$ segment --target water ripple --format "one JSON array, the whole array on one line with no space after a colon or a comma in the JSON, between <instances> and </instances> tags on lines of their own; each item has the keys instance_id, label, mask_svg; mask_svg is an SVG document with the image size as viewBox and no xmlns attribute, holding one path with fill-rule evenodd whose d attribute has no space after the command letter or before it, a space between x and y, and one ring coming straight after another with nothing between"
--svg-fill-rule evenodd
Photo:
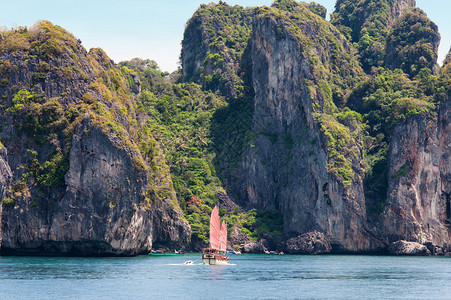
<instances>
[{"instance_id":1,"label":"water ripple","mask_svg":"<svg viewBox=\"0 0 451 300\"><path fill-rule=\"evenodd\" d=\"M220 299L347 299L446 299L451 297L451 288L448 284L451 280L451 258L425 257L415 258L407 257L359 256L297 256L241 255L231 257L231 265L223 266L209 266L196 263L192 265L184 265L185 260L199 260L199 254L190 254L182 256L162 257L143 256L132 258L51 258L29 257L0 257L0 287L2 299L129 299Z\"/></svg>"}]
</instances>

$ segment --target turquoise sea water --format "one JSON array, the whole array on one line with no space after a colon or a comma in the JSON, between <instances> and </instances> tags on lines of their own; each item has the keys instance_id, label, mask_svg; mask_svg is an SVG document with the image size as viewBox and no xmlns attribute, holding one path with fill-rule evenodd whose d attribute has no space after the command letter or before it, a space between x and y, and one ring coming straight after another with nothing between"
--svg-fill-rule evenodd
<instances>
[{"instance_id":1,"label":"turquoise sea water","mask_svg":"<svg viewBox=\"0 0 451 300\"><path fill-rule=\"evenodd\" d=\"M200 265L199 254L184 254L186 255L163 257L140 256L132 258L60 258L38 257L0 257L0 299L451 299L451 257L399 257L377 256L306 256L244 255L230 256L231 266L212 266ZM182 265L187 260L197 260L195 265Z\"/></svg>"}]
</instances>

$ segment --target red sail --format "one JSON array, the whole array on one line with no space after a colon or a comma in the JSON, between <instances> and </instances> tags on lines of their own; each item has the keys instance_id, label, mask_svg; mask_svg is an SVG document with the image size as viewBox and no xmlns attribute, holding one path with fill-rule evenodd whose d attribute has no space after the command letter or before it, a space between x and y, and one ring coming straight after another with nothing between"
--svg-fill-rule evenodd
<instances>
[{"instance_id":1,"label":"red sail","mask_svg":"<svg viewBox=\"0 0 451 300\"><path fill-rule=\"evenodd\" d=\"M219 250L222 251L226 251L227 243L227 226L225 222L226 221L223 221L221 226L220 233L221 233L220 237L220 241Z\"/></svg>"},{"instance_id":2,"label":"red sail","mask_svg":"<svg viewBox=\"0 0 451 300\"><path fill-rule=\"evenodd\" d=\"M216 206L215 206L211 214L210 225L210 247L214 249L219 249L220 243L220 235L221 237L220 230L220 223L218 210Z\"/></svg>"}]
</instances>

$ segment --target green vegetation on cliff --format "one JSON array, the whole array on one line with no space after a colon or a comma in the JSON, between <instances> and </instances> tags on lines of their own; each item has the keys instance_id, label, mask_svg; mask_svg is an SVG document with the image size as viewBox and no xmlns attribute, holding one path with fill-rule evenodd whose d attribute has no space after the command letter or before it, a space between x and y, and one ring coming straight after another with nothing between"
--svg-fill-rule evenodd
<instances>
[{"instance_id":1,"label":"green vegetation on cliff","mask_svg":"<svg viewBox=\"0 0 451 300\"><path fill-rule=\"evenodd\" d=\"M283 240L283 217L276 211L246 210L229 200L230 185L240 185L238 172L244 153L253 147L257 134L265 135L271 144L280 142L284 152L293 151L302 140L296 140L291 134L279 135L272 132L252 133L254 105L252 41L253 25L267 21L274 29L273 42L293 42L305 68L301 86L310 105L304 112L306 121L313 114L312 125L298 130L317 130L328 159L324 167L342 183L345 190L363 181L367 210L372 217L381 214L385 208L389 180L407 175L410 166L405 165L388 179L388 156L393 130L398 124L415 117L434 119L436 106L451 97L451 54L446 58L444 67L439 70L436 64L439 35L436 25L419 9L411 9L396 17L391 14L391 0L338 0L331 24L325 20L326 10L322 5L291 0L277 0L271 7L245 8L224 3L201 5L187 24L183 42L182 59L183 74L162 72L155 61L138 59L120 63L119 69L102 49L91 49L88 53L73 35L47 21L41 21L31 28L20 28L1 32L0 46L1 148L6 147L9 154L21 158L12 161L14 174L3 198L3 206L12 210L19 201L28 201L31 207L38 207L51 199L58 201L65 190L65 176L70 166L70 152L74 134L84 118L89 118L93 127L98 128L114 142L116 147L133 156L133 170L148 179L139 207L148 210L157 199L169 199L174 209L182 211L193 231L193 245L206 246L210 213L214 205L221 204L220 212L230 231L237 229L252 239L263 238L278 241ZM172 198L174 189L178 199Z\"/></svg>"},{"instance_id":2,"label":"green vegetation on cliff","mask_svg":"<svg viewBox=\"0 0 451 300\"><path fill-rule=\"evenodd\" d=\"M164 191L173 188L160 183L164 181L164 163L159 156L155 141L149 132L139 124L144 116L140 116L128 85L121 72L102 49L92 49L88 53L74 36L63 29L47 21L40 21L29 29L20 27L9 31L3 31L0 46L1 61L0 66L0 90L3 108L1 126L3 130L1 137L10 155L21 157L14 173L13 182L23 182L13 185L7 192L7 198L15 200L20 199L29 200L33 197L33 203L48 202L52 197L46 196L56 189L63 191L65 184L65 175L69 168L69 156L73 134L83 118L88 117L92 120L92 124L112 139L118 140L117 147L127 152L132 151L134 168L139 172L152 174L147 185L149 198L165 198Z\"/></svg>"},{"instance_id":3,"label":"green vegetation on cliff","mask_svg":"<svg viewBox=\"0 0 451 300\"><path fill-rule=\"evenodd\" d=\"M325 19L327 14L327 10L325 7L320 4L313 2L311 2L307 4L307 8L314 13L321 17Z\"/></svg>"},{"instance_id":4,"label":"green vegetation on cliff","mask_svg":"<svg viewBox=\"0 0 451 300\"><path fill-rule=\"evenodd\" d=\"M2 31L2 39L0 45L0 53L5 55L5 52L11 52L23 51L27 52L32 51L38 56L42 57L45 61L57 55L69 52L74 52L78 50L80 46L74 36L59 26L55 25L48 21L41 21L37 23L29 30L25 27L19 27L15 29L7 31Z\"/></svg>"},{"instance_id":5,"label":"green vegetation on cliff","mask_svg":"<svg viewBox=\"0 0 451 300\"><path fill-rule=\"evenodd\" d=\"M243 75L240 71L240 61L252 32L252 17L253 9L246 9L238 5L234 6L230 6L220 0L219 4L212 3L207 5L203 4L194 14L187 24L184 35L182 52L181 56L183 71L183 80L186 82L195 82L202 85L205 90L219 91L224 95L236 97L241 95L245 92L243 85Z\"/></svg>"},{"instance_id":6,"label":"green vegetation on cliff","mask_svg":"<svg viewBox=\"0 0 451 300\"><path fill-rule=\"evenodd\" d=\"M174 83L175 79L161 72L154 61L138 59L120 63L123 71L134 72L141 80L141 92L138 98L139 107L149 115L147 126L154 137L162 144L167 163L170 167L170 172L180 205L193 231L192 241L194 245L206 246L208 239L210 214L212 209L219 201L219 197L227 196L217 175L213 162L215 158L218 143L215 139L225 142L230 138L222 136L226 132L219 132L211 127L216 123L225 118L216 116L226 114L228 104L224 98L209 91L203 91L199 85L192 83ZM242 213L223 212L230 231L236 223L239 228L250 228L250 214Z\"/></svg>"},{"instance_id":7,"label":"green vegetation on cliff","mask_svg":"<svg viewBox=\"0 0 451 300\"><path fill-rule=\"evenodd\" d=\"M295 12L298 7L301 6L305 7L315 14L325 19L326 17L327 9L323 6L320 4L313 2L308 3L300 1L300 2L295 1L291 0L277 0L270 6L272 7L289 12Z\"/></svg>"},{"instance_id":8,"label":"green vegetation on cliff","mask_svg":"<svg viewBox=\"0 0 451 300\"><path fill-rule=\"evenodd\" d=\"M356 178L361 170L359 168L359 158L362 154L363 148L362 142L363 138L362 130L364 127L362 123L362 116L358 113L347 108L334 115L322 114L314 114L315 119L319 125L326 142L329 161L327 167L328 172L337 175L343 182L345 186L349 186Z\"/></svg>"},{"instance_id":9,"label":"green vegetation on cliff","mask_svg":"<svg viewBox=\"0 0 451 300\"><path fill-rule=\"evenodd\" d=\"M364 181L368 209L375 213L380 213L384 207L388 185L387 170L388 166L387 155L392 131L396 124L416 115L431 116L430 112L435 108L433 95L428 96L424 93L430 88L425 82L436 81L436 77L430 74L430 69L423 69L417 80L413 81L399 69L394 71L380 68L373 76L357 85L347 100L347 106L363 115L366 134L364 141L366 154L365 159L366 170Z\"/></svg>"},{"instance_id":10,"label":"green vegetation on cliff","mask_svg":"<svg viewBox=\"0 0 451 300\"><path fill-rule=\"evenodd\" d=\"M444 62L443 68L440 71L440 76L438 76L437 83L435 84L436 88L435 89L433 84L435 83L433 80L432 84L428 82L428 86L434 88L432 89L436 91L436 95L435 97L438 102L440 101L444 101L450 98L451 96L451 50L450 50Z\"/></svg>"},{"instance_id":11,"label":"green vegetation on cliff","mask_svg":"<svg viewBox=\"0 0 451 300\"><path fill-rule=\"evenodd\" d=\"M387 0L365 0L361 1L349 0L338 0L335 5L335 11L331 16L331 23L337 27L349 40L356 44L360 54L360 60L365 71L369 72L372 68L383 65L385 54L385 42L388 32L388 26L390 23L390 7L391 1Z\"/></svg>"},{"instance_id":12,"label":"green vegetation on cliff","mask_svg":"<svg viewBox=\"0 0 451 300\"><path fill-rule=\"evenodd\" d=\"M335 6L335 11L331 16L331 23L337 27L355 46L359 50L360 61L364 70L369 74L374 67L387 67L392 70L401 69L412 78L418 74L421 69L428 68L435 73L436 69L437 54L440 37L437 26L432 22L422 10L415 8L414 1L407 1L373 0L354 1L350 0L338 0Z\"/></svg>"},{"instance_id":13,"label":"green vegetation on cliff","mask_svg":"<svg viewBox=\"0 0 451 300\"><path fill-rule=\"evenodd\" d=\"M387 46L386 65L392 69L400 68L413 79L424 67L434 71L436 67L438 45L440 40L440 35L438 32L438 28L427 16L421 9L413 9L408 11L397 20L390 31L388 37Z\"/></svg>"}]
</instances>

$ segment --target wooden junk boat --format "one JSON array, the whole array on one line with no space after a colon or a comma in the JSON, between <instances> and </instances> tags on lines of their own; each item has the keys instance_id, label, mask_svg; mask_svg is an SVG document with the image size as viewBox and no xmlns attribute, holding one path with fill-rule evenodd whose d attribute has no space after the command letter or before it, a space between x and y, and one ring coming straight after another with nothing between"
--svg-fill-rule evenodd
<instances>
[{"instance_id":1,"label":"wooden junk boat","mask_svg":"<svg viewBox=\"0 0 451 300\"><path fill-rule=\"evenodd\" d=\"M212 212L210 222L210 248L203 248L202 260L204 264L213 265L227 265L229 258L227 254L227 227L225 222L223 221L221 226L219 217L218 208L215 206Z\"/></svg>"}]
</instances>

